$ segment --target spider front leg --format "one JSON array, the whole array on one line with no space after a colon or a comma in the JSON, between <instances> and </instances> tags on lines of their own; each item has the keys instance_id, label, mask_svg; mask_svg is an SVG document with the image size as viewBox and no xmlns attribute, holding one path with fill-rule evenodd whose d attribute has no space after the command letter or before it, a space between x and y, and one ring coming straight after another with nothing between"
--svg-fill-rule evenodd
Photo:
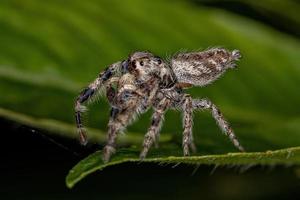
<instances>
[{"instance_id":1,"label":"spider front leg","mask_svg":"<svg viewBox=\"0 0 300 200\"><path fill-rule=\"evenodd\" d=\"M107 143L103 150L103 157L102 157L104 162L108 162L112 154L114 154L116 150L116 141L118 132L122 131L127 126L129 122L132 118L133 114L132 110L129 109L125 110L121 110L117 108L112 108L111 113L110 119L108 124Z\"/></svg>"},{"instance_id":2,"label":"spider front leg","mask_svg":"<svg viewBox=\"0 0 300 200\"><path fill-rule=\"evenodd\" d=\"M192 129L193 125L193 119L192 114L193 110L192 99L189 95L185 95L184 100L182 105L183 117L183 126L184 128L183 133L183 137L182 144L184 156L188 156L190 154L189 152L190 148L194 153L196 151L196 147L193 141Z\"/></svg>"},{"instance_id":3,"label":"spider front leg","mask_svg":"<svg viewBox=\"0 0 300 200\"><path fill-rule=\"evenodd\" d=\"M241 151L245 151L243 147L240 144L232 129L231 128L228 123L223 116L223 115L217 107L217 106L213 104L210 100L204 99L194 99L192 102L193 108L196 109L209 109L211 112L213 117L216 121L221 130L227 135L236 148L240 150Z\"/></svg>"},{"instance_id":4,"label":"spider front leg","mask_svg":"<svg viewBox=\"0 0 300 200\"><path fill-rule=\"evenodd\" d=\"M101 88L116 74L122 66L122 62L118 62L114 64L113 64L103 72L99 74L99 76L86 88L82 91L76 100L75 105L75 118L79 135L80 143L84 145L87 143L87 138L86 133L81 120L83 111L86 111L86 107L83 104L87 102L92 100Z\"/></svg>"},{"instance_id":5,"label":"spider front leg","mask_svg":"<svg viewBox=\"0 0 300 200\"><path fill-rule=\"evenodd\" d=\"M168 99L164 98L165 99L161 100L159 104L154 108L154 112L152 116L151 126L149 128L144 138L143 145L143 149L140 154L140 159L144 159L146 156L149 150L154 142L158 142L155 140L158 139L159 132L163 121L165 111L166 111L169 106L170 101Z\"/></svg>"},{"instance_id":6,"label":"spider front leg","mask_svg":"<svg viewBox=\"0 0 300 200\"><path fill-rule=\"evenodd\" d=\"M133 91L127 91L125 90L116 96L113 103L114 104L119 107L113 107L111 111L111 114L108 126L107 143L103 150L103 161L107 163L110 159L111 155L115 153L116 145L117 134L125 129L130 122L132 122L135 117L137 113L138 107L140 104L140 98L138 94L137 94Z\"/></svg>"}]
</instances>

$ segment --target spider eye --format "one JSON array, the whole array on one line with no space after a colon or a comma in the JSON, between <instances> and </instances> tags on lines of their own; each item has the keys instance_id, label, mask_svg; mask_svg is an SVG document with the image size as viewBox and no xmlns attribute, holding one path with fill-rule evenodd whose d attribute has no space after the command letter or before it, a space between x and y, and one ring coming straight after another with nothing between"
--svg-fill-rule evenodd
<instances>
[{"instance_id":1,"label":"spider eye","mask_svg":"<svg viewBox=\"0 0 300 200\"><path fill-rule=\"evenodd\" d=\"M156 56L158 57L155 57L156 60L159 66L162 62L163 61L159 58L161 57Z\"/></svg>"},{"instance_id":2,"label":"spider eye","mask_svg":"<svg viewBox=\"0 0 300 200\"><path fill-rule=\"evenodd\" d=\"M132 67L135 68L136 68L136 61L134 59L132 62Z\"/></svg>"},{"instance_id":3,"label":"spider eye","mask_svg":"<svg viewBox=\"0 0 300 200\"><path fill-rule=\"evenodd\" d=\"M157 61L159 65L162 63L161 59L159 57Z\"/></svg>"},{"instance_id":4,"label":"spider eye","mask_svg":"<svg viewBox=\"0 0 300 200\"><path fill-rule=\"evenodd\" d=\"M140 65L143 66L144 66L144 62L142 61L140 61Z\"/></svg>"}]
</instances>

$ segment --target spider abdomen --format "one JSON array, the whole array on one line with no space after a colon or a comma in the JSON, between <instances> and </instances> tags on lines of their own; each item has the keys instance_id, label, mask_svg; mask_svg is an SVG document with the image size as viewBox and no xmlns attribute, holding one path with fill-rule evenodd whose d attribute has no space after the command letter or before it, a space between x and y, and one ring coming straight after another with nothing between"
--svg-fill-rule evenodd
<instances>
[{"instance_id":1,"label":"spider abdomen","mask_svg":"<svg viewBox=\"0 0 300 200\"><path fill-rule=\"evenodd\" d=\"M190 84L196 86L204 86L214 81L218 78L229 68L233 68L235 65L234 61L237 61L240 57L240 53L236 50L232 51L232 52L222 48L214 48L206 51L185 53L180 53L173 57L171 61L171 66L173 70L178 82L182 85Z\"/></svg>"}]
</instances>

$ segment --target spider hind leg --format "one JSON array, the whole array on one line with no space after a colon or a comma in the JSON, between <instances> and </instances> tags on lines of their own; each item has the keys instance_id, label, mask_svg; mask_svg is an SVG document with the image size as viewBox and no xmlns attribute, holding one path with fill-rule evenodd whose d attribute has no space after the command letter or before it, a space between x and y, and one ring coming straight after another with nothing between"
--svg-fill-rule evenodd
<instances>
[{"instance_id":1,"label":"spider hind leg","mask_svg":"<svg viewBox=\"0 0 300 200\"><path fill-rule=\"evenodd\" d=\"M244 149L238 140L232 129L229 125L229 124L225 119L220 111L215 104L213 104L210 100L206 99L194 99L192 103L194 109L209 109L211 112L213 117L216 121L221 130L225 133L225 135L229 138L236 148L243 152L245 151Z\"/></svg>"},{"instance_id":2,"label":"spider hind leg","mask_svg":"<svg viewBox=\"0 0 300 200\"><path fill-rule=\"evenodd\" d=\"M193 124L193 120L192 111L193 113L192 99L189 95L185 95L184 100L182 105L183 115L183 129L184 127L183 133L183 137L182 142L183 152L184 156L188 156L190 154L190 150L192 150L192 152L194 152L196 151L196 147L193 141L193 136L192 132Z\"/></svg>"}]
</instances>

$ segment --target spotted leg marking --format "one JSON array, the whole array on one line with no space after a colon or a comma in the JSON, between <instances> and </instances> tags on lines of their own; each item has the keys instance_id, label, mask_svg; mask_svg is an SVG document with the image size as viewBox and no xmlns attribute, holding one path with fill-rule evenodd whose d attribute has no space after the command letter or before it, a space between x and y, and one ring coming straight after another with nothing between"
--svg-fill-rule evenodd
<instances>
[{"instance_id":1,"label":"spotted leg marking","mask_svg":"<svg viewBox=\"0 0 300 200\"><path fill-rule=\"evenodd\" d=\"M217 107L217 106L213 104L210 100L206 99L194 99L192 103L194 109L209 109L211 112L213 117L216 121L221 130L227 135L236 148L240 150L241 151L245 151L243 147L240 144L232 129L231 128L228 123L223 116L223 115Z\"/></svg>"},{"instance_id":2,"label":"spotted leg marking","mask_svg":"<svg viewBox=\"0 0 300 200\"><path fill-rule=\"evenodd\" d=\"M85 101L90 100L93 96L95 94L96 88L89 87L85 89L81 92L75 103L75 118L79 135L80 144L85 145L87 144L87 137L86 132L83 126L81 118L82 118L82 113L86 110L85 106L82 105Z\"/></svg>"},{"instance_id":3,"label":"spotted leg marking","mask_svg":"<svg viewBox=\"0 0 300 200\"><path fill-rule=\"evenodd\" d=\"M76 100L75 105L75 118L79 135L79 139L81 144L83 145L87 144L87 135L82 123L82 113L86 111L86 107L83 105L84 103L92 100L95 96L95 95L114 74L121 66L120 62L113 64L103 72L99 74L99 76L86 88L82 90L82 91Z\"/></svg>"},{"instance_id":4,"label":"spotted leg marking","mask_svg":"<svg viewBox=\"0 0 300 200\"><path fill-rule=\"evenodd\" d=\"M183 128L184 126L183 135L182 145L183 147L183 152L184 156L188 156L190 154L189 150L191 149L194 153L196 151L196 147L193 141L193 136L192 132L193 122L192 114L193 110L192 99L189 95L185 95L184 100L182 107L183 115Z\"/></svg>"},{"instance_id":5,"label":"spotted leg marking","mask_svg":"<svg viewBox=\"0 0 300 200\"><path fill-rule=\"evenodd\" d=\"M153 114L152 116L152 120L151 125L148 130L144 138L143 145L143 149L140 154L140 159L144 159L152 145L158 137L159 132L161 127L162 121L163 123L164 114L169 105L170 101L168 99L164 98L155 109Z\"/></svg>"},{"instance_id":6,"label":"spotted leg marking","mask_svg":"<svg viewBox=\"0 0 300 200\"><path fill-rule=\"evenodd\" d=\"M128 109L120 110L117 108L113 108L112 107L110 120L108 124L107 143L103 150L103 154L102 158L104 162L108 162L110 159L111 155L115 153L116 149L116 141L118 133L119 132L123 131L129 124L132 120L136 114L136 110L132 109Z\"/></svg>"},{"instance_id":7,"label":"spotted leg marking","mask_svg":"<svg viewBox=\"0 0 300 200\"><path fill-rule=\"evenodd\" d=\"M115 153L116 145L116 141L118 132L123 130L128 124L133 115L131 110L120 110L117 108L113 108L112 107L110 120L108 124L107 143L103 150L103 157L102 157L104 162L108 162L111 156L111 155Z\"/></svg>"},{"instance_id":8,"label":"spotted leg marking","mask_svg":"<svg viewBox=\"0 0 300 200\"><path fill-rule=\"evenodd\" d=\"M139 97L137 94L133 93L128 96L123 94L132 93L129 91L125 91L120 93L114 98L116 99L118 107L113 107L111 111L111 114L108 126L107 143L103 150L103 157L102 157L104 162L108 162L110 159L111 155L115 153L116 145L116 141L118 133L119 132L123 131L134 119L137 113L139 102Z\"/></svg>"}]
</instances>

